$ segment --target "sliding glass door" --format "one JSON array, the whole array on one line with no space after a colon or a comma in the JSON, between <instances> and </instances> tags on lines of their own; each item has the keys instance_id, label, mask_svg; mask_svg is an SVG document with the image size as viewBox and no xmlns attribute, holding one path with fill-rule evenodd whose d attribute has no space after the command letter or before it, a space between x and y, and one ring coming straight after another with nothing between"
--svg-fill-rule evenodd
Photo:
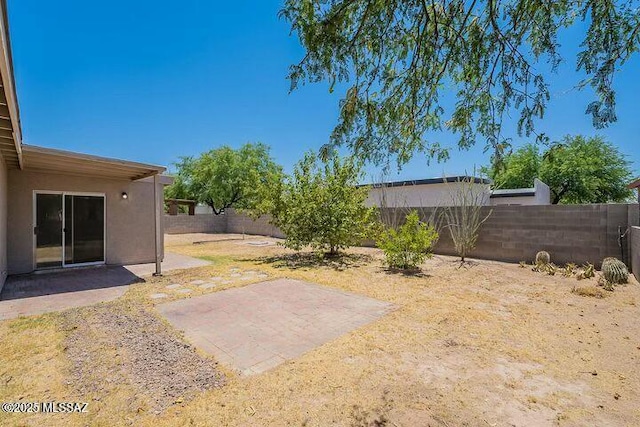
<instances>
[{"instance_id":1,"label":"sliding glass door","mask_svg":"<svg viewBox=\"0 0 640 427\"><path fill-rule=\"evenodd\" d=\"M62 239L63 217L62 195L58 194L36 194L35 225L34 231L35 235L35 246L36 268L46 268L61 267L63 263L63 243Z\"/></svg>"},{"instance_id":2,"label":"sliding glass door","mask_svg":"<svg viewBox=\"0 0 640 427\"><path fill-rule=\"evenodd\" d=\"M95 264L105 262L105 195L100 195L69 193L36 193L36 214L35 237L36 268L43 268Z\"/></svg>"}]
</instances>

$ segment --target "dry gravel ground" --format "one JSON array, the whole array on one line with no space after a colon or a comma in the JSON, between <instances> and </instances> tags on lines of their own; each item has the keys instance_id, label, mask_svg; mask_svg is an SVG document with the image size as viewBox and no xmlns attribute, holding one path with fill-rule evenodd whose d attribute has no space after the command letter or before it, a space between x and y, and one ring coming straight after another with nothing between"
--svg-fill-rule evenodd
<instances>
[{"instance_id":1,"label":"dry gravel ground","mask_svg":"<svg viewBox=\"0 0 640 427\"><path fill-rule=\"evenodd\" d=\"M318 263L313 256L296 256L277 245L248 244L273 240L262 237L196 235L167 237L168 250L211 260L213 265L176 273L132 286L120 300L86 309L0 322L0 400L89 400L89 414L63 415L0 415L0 425L95 425L298 426L635 426L640 425L640 372L637 367L640 357L640 287L635 281L612 292L572 292L574 287L593 286L597 281L543 275L513 264L477 261L462 267L451 257L436 256L424 264L419 275L406 275L385 271L379 250L362 248L350 250L347 258ZM188 296L165 287L178 282L195 296L265 279L237 273L253 269L275 277L297 278L391 302L399 308L391 314L263 374L242 378L199 352L195 353L156 313L153 305ZM171 354L158 360L154 352L135 363L126 353L157 345ZM184 374L191 393L173 389L162 373L175 377L188 368L195 372ZM218 371L226 376L225 385L198 392L210 379L221 380ZM217 286L204 289L191 282L223 277ZM168 298L152 300L150 294L166 293ZM141 334L132 326L139 322L148 333ZM163 369L150 368L144 360L162 365ZM156 400L165 392L172 399ZM189 355L184 361L177 354Z\"/></svg>"},{"instance_id":2,"label":"dry gravel ground","mask_svg":"<svg viewBox=\"0 0 640 427\"><path fill-rule=\"evenodd\" d=\"M219 387L224 384L224 377L216 368L215 362L196 353L194 348L181 340L156 316L139 306L126 306L116 303L109 303L78 310L68 311L62 318L67 335L65 352L71 364L72 383L82 396L90 393L98 396L108 394L110 385L126 382L132 385L137 391L135 398L130 400L129 409L133 411L150 410L157 414L172 404L192 397L195 393ZM114 360L117 367L113 369Z\"/></svg>"}]
</instances>

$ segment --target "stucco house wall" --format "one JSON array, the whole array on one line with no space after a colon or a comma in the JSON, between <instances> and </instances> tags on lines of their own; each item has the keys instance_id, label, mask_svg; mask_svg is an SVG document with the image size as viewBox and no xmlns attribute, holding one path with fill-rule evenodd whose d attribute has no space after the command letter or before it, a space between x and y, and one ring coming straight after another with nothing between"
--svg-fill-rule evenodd
<instances>
[{"instance_id":1,"label":"stucco house wall","mask_svg":"<svg viewBox=\"0 0 640 427\"><path fill-rule=\"evenodd\" d=\"M380 207L384 205L386 207L429 207L448 206L452 204L452 197L460 187L469 183L450 182L446 183L422 184L413 185L378 187L371 187L365 203L367 207ZM490 186L487 184L477 183L472 185L474 193L478 194L478 200L482 201L483 205L489 203Z\"/></svg>"},{"instance_id":2,"label":"stucco house wall","mask_svg":"<svg viewBox=\"0 0 640 427\"><path fill-rule=\"evenodd\" d=\"M139 181L115 180L56 174L40 173L15 170L8 170L8 198L11 202L8 207L8 221L11 225L7 232L8 260L8 274L28 273L34 270L33 226L34 190L77 192L105 193L106 227L106 264L126 264L149 263L155 261L155 247L153 243L155 238L153 181L149 179ZM124 191L129 195L126 200L121 197ZM163 191L163 187L160 183L158 191Z\"/></svg>"},{"instance_id":3,"label":"stucco house wall","mask_svg":"<svg viewBox=\"0 0 640 427\"><path fill-rule=\"evenodd\" d=\"M534 181L534 188L517 189L498 191L494 191L491 197L490 202L491 205L522 205L526 206L541 205L547 205L551 204L551 193L548 185L536 178Z\"/></svg>"},{"instance_id":4,"label":"stucco house wall","mask_svg":"<svg viewBox=\"0 0 640 427\"><path fill-rule=\"evenodd\" d=\"M7 169L1 153L0 156L0 291L1 291L8 274L7 263L7 235L7 194L8 190L7 175Z\"/></svg>"}]
</instances>

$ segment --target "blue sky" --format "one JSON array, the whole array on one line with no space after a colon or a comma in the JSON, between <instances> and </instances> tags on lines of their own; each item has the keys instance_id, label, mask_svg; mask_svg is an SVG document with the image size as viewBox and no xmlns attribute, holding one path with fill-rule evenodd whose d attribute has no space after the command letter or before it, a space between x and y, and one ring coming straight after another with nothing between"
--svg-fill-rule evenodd
<instances>
[{"instance_id":1,"label":"blue sky","mask_svg":"<svg viewBox=\"0 0 640 427\"><path fill-rule=\"evenodd\" d=\"M224 144L238 146L248 141L261 141L271 146L273 155L288 171L307 149L318 149L327 139L337 119L340 90L330 94L326 84L308 85L290 94L286 78L288 66L301 58L304 53L295 36L289 36L289 26L276 16L282 2L273 0L220 2L205 0L183 0L179 2L140 0L97 2L82 0L9 0L10 22L15 69L25 143L170 166L179 156L193 155ZM596 132L584 111L592 95L588 90L581 92L571 89L582 77L575 72L575 58L570 57L557 74L551 76L553 98L545 119L538 124L538 130L556 139L568 134L602 134L621 149L633 163L635 173L640 175L640 105L637 101L640 90L640 58L628 63L616 79L615 86L618 90L618 123ZM480 141L471 151L453 150L449 162L427 164L425 157L420 155L391 178L412 179L457 174L488 162L488 154L483 154L484 142ZM576 52L579 32L573 31L561 39L564 52L571 55ZM527 141L515 135L513 124L505 128L517 146ZM456 138L444 134L440 140L453 146ZM374 168L368 168L369 177L377 174Z\"/></svg>"}]
</instances>

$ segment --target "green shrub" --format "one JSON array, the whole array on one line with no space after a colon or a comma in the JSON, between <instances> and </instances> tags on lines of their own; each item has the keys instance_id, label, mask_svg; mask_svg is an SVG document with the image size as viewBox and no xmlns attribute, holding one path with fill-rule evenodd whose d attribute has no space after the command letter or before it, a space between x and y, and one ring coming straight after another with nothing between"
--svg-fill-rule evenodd
<instances>
[{"instance_id":1,"label":"green shrub","mask_svg":"<svg viewBox=\"0 0 640 427\"><path fill-rule=\"evenodd\" d=\"M434 228L420 221L417 211L413 210L405 217L405 223L396 229L390 228L382 231L376 243L379 248L382 249L385 255L387 264L392 268L407 269L417 268L426 258L431 256L432 246L437 239L438 235Z\"/></svg>"}]
</instances>

